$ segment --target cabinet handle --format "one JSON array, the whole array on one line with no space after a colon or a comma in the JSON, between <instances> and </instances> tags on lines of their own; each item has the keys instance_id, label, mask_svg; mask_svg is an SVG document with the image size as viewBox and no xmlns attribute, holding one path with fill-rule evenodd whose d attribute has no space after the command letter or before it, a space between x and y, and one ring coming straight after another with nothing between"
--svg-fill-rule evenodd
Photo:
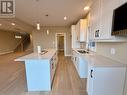
<instances>
[{"instance_id":1,"label":"cabinet handle","mask_svg":"<svg viewBox=\"0 0 127 95\"><path fill-rule=\"evenodd\" d=\"M90 74L91 78L93 78L93 71L92 69Z\"/></svg>"},{"instance_id":2,"label":"cabinet handle","mask_svg":"<svg viewBox=\"0 0 127 95\"><path fill-rule=\"evenodd\" d=\"M52 69L54 69L54 64L52 62Z\"/></svg>"},{"instance_id":3,"label":"cabinet handle","mask_svg":"<svg viewBox=\"0 0 127 95\"><path fill-rule=\"evenodd\" d=\"M75 62L77 60L76 56L75 58Z\"/></svg>"}]
</instances>

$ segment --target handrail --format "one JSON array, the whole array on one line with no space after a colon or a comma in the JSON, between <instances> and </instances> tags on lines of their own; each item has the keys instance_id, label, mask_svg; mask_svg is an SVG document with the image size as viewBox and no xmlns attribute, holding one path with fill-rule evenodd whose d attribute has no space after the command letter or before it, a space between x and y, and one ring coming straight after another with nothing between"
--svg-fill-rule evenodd
<instances>
[{"instance_id":1,"label":"handrail","mask_svg":"<svg viewBox=\"0 0 127 95\"><path fill-rule=\"evenodd\" d=\"M15 49L20 45L25 38L25 37L21 39L23 40L19 40L21 41L17 44Z\"/></svg>"},{"instance_id":2,"label":"handrail","mask_svg":"<svg viewBox=\"0 0 127 95\"><path fill-rule=\"evenodd\" d=\"M17 48L21 46L23 49L23 44L27 39L28 41L29 36L27 35L25 36L24 36L20 42L19 42L14 50L15 52ZM23 50L22 49L22 51L23 51Z\"/></svg>"}]
</instances>

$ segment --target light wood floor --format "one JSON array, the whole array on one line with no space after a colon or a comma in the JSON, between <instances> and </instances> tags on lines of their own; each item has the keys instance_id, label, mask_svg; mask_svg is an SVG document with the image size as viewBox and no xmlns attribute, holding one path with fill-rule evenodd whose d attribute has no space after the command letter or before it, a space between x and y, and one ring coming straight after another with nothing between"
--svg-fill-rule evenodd
<instances>
[{"instance_id":1,"label":"light wood floor","mask_svg":"<svg viewBox=\"0 0 127 95\"><path fill-rule=\"evenodd\" d=\"M84 79L80 79L72 62L70 58L71 57L65 57L64 58L63 53L59 53L59 60L57 69L56 74L54 80L53 87L51 92L27 92L26 83L25 72L25 68L23 63L21 62L14 62L13 60L18 56L24 55L24 53L12 53L14 54L9 54L1 56L0 57L0 95L87 95L86 93L86 89L85 84L86 86L86 80Z\"/></svg>"}]
</instances>

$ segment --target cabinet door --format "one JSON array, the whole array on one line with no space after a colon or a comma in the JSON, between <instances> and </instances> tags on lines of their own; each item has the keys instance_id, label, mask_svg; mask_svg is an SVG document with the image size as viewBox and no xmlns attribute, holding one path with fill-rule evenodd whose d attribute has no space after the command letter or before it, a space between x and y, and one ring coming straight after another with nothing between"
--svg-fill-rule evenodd
<instances>
[{"instance_id":1,"label":"cabinet door","mask_svg":"<svg viewBox=\"0 0 127 95\"><path fill-rule=\"evenodd\" d=\"M121 5L127 2L127 0L119 0L119 4Z\"/></svg>"},{"instance_id":2,"label":"cabinet door","mask_svg":"<svg viewBox=\"0 0 127 95\"><path fill-rule=\"evenodd\" d=\"M75 53L73 49L72 51L72 59L74 66L75 64Z\"/></svg>"},{"instance_id":3,"label":"cabinet door","mask_svg":"<svg viewBox=\"0 0 127 95\"><path fill-rule=\"evenodd\" d=\"M71 28L72 40L71 38L72 42L72 48L79 48L80 46L80 45L77 40L76 25L72 25Z\"/></svg>"},{"instance_id":4,"label":"cabinet door","mask_svg":"<svg viewBox=\"0 0 127 95\"><path fill-rule=\"evenodd\" d=\"M87 78L88 74L88 64L86 60L84 58L80 57L79 58L79 71L78 71L81 79L82 78Z\"/></svg>"},{"instance_id":5,"label":"cabinet door","mask_svg":"<svg viewBox=\"0 0 127 95\"><path fill-rule=\"evenodd\" d=\"M77 72L79 73L79 59L76 55L76 64L75 62Z\"/></svg>"},{"instance_id":6,"label":"cabinet door","mask_svg":"<svg viewBox=\"0 0 127 95\"><path fill-rule=\"evenodd\" d=\"M75 48L76 38L76 26L74 25L71 26L71 30L72 40L71 38L72 42L72 48Z\"/></svg>"},{"instance_id":7,"label":"cabinet door","mask_svg":"<svg viewBox=\"0 0 127 95\"><path fill-rule=\"evenodd\" d=\"M81 19L80 22L80 37L79 35L80 39L80 42L85 42L86 41L87 33L87 27L88 29L87 23L87 19Z\"/></svg>"},{"instance_id":8,"label":"cabinet door","mask_svg":"<svg viewBox=\"0 0 127 95\"><path fill-rule=\"evenodd\" d=\"M93 79L94 75L93 77L94 69L89 63L88 65L88 74L87 87L87 91L88 95L93 95Z\"/></svg>"},{"instance_id":9,"label":"cabinet door","mask_svg":"<svg viewBox=\"0 0 127 95\"><path fill-rule=\"evenodd\" d=\"M107 39L111 39L112 24L113 14L113 10L119 6L119 0L101 0L101 12L100 10L101 15L101 19L100 22L101 20L100 26L101 24L100 29L101 27L100 31L101 29L100 34L100 38L98 39L105 39L103 40Z\"/></svg>"},{"instance_id":10,"label":"cabinet door","mask_svg":"<svg viewBox=\"0 0 127 95\"><path fill-rule=\"evenodd\" d=\"M50 74L51 78L51 82L52 82L54 74L54 70L53 67L54 69L53 59L53 57L50 61L50 72L51 76Z\"/></svg>"},{"instance_id":11,"label":"cabinet door","mask_svg":"<svg viewBox=\"0 0 127 95\"><path fill-rule=\"evenodd\" d=\"M107 67L109 68L103 67L97 67L94 69L93 84L93 89L92 93L93 91L92 95L123 95L125 80L126 71L126 67Z\"/></svg>"},{"instance_id":12,"label":"cabinet door","mask_svg":"<svg viewBox=\"0 0 127 95\"><path fill-rule=\"evenodd\" d=\"M125 86L124 95L127 95L127 89L126 91L127 87L127 74L126 75ZM127 73L127 71L125 72Z\"/></svg>"},{"instance_id":13,"label":"cabinet door","mask_svg":"<svg viewBox=\"0 0 127 95\"><path fill-rule=\"evenodd\" d=\"M73 50L74 60L74 65L78 73L80 72L78 72L79 70L79 58L76 52L74 51Z\"/></svg>"},{"instance_id":14,"label":"cabinet door","mask_svg":"<svg viewBox=\"0 0 127 95\"><path fill-rule=\"evenodd\" d=\"M100 32L100 0L93 0L93 2L90 13L91 17L89 18L91 18L90 22L90 26L91 30L94 35L94 39L98 39L100 34L101 33L98 33L98 36L95 36L95 34L96 32Z\"/></svg>"},{"instance_id":15,"label":"cabinet door","mask_svg":"<svg viewBox=\"0 0 127 95\"><path fill-rule=\"evenodd\" d=\"M74 50L73 53L73 63L77 71L77 56Z\"/></svg>"},{"instance_id":16,"label":"cabinet door","mask_svg":"<svg viewBox=\"0 0 127 95\"><path fill-rule=\"evenodd\" d=\"M91 7L90 14L90 19L91 17L90 22L90 40L94 40L92 39L99 41L113 40L117 41L115 40L124 40L124 39L114 36L111 35L112 29L112 25L113 13L114 9L118 8L120 6L126 2L127 2L127 0L93 0L93 3ZM98 36L94 36L97 34L98 34Z\"/></svg>"},{"instance_id":17,"label":"cabinet door","mask_svg":"<svg viewBox=\"0 0 127 95\"><path fill-rule=\"evenodd\" d=\"M94 40L94 33L92 25L93 25L93 20L91 11L90 10L89 17L89 25L88 29L89 35L89 40L92 41Z\"/></svg>"},{"instance_id":18,"label":"cabinet door","mask_svg":"<svg viewBox=\"0 0 127 95\"><path fill-rule=\"evenodd\" d=\"M76 40L79 41L80 41L80 23L79 21L76 25Z\"/></svg>"}]
</instances>

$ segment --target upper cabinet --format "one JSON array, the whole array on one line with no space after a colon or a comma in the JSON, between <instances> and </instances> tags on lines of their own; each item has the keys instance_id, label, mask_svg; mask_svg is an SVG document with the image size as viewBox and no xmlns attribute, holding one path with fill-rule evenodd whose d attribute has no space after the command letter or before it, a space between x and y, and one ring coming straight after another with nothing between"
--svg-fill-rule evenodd
<instances>
[{"instance_id":1,"label":"upper cabinet","mask_svg":"<svg viewBox=\"0 0 127 95\"><path fill-rule=\"evenodd\" d=\"M90 14L90 32L91 38L90 36L91 40L97 39L100 35L99 36L100 28L100 0L93 0L93 3L91 7Z\"/></svg>"},{"instance_id":2,"label":"upper cabinet","mask_svg":"<svg viewBox=\"0 0 127 95\"><path fill-rule=\"evenodd\" d=\"M79 41L78 43L77 39L76 26L77 25L73 25L71 26L71 30L72 40L71 38L72 42L72 48L79 48L80 46Z\"/></svg>"},{"instance_id":3,"label":"upper cabinet","mask_svg":"<svg viewBox=\"0 0 127 95\"><path fill-rule=\"evenodd\" d=\"M118 41L123 40L121 41L125 40L124 37L121 37L111 36L112 26L113 13L114 9L115 9L120 6L124 3L127 2L127 0L93 0L93 2L91 6L90 15L90 35L89 33L90 37L89 36L90 40L101 41Z\"/></svg>"},{"instance_id":4,"label":"upper cabinet","mask_svg":"<svg viewBox=\"0 0 127 95\"><path fill-rule=\"evenodd\" d=\"M87 23L87 19L80 19L78 23L76 25L76 31L77 35L76 40L80 42L86 42L87 38L87 30L88 28Z\"/></svg>"},{"instance_id":5,"label":"upper cabinet","mask_svg":"<svg viewBox=\"0 0 127 95\"><path fill-rule=\"evenodd\" d=\"M100 10L101 8L100 15L100 35L99 39L114 39L112 37L114 36L111 36L112 26L113 12L113 10L119 6L119 0L101 0L100 3L101 3L100 6L101 7Z\"/></svg>"},{"instance_id":6,"label":"upper cabinet","mask_svg":"<svg viewBox=\"0 0 127 95\"><path fill-rule=\"evenodd\" d=\"M88 25L87 19L80 19L76 25L72 25L71 28L72 42L72 48L80 48L80 42L86 42L87 41L87 37Z\"/></svg>"}]
</instances>

